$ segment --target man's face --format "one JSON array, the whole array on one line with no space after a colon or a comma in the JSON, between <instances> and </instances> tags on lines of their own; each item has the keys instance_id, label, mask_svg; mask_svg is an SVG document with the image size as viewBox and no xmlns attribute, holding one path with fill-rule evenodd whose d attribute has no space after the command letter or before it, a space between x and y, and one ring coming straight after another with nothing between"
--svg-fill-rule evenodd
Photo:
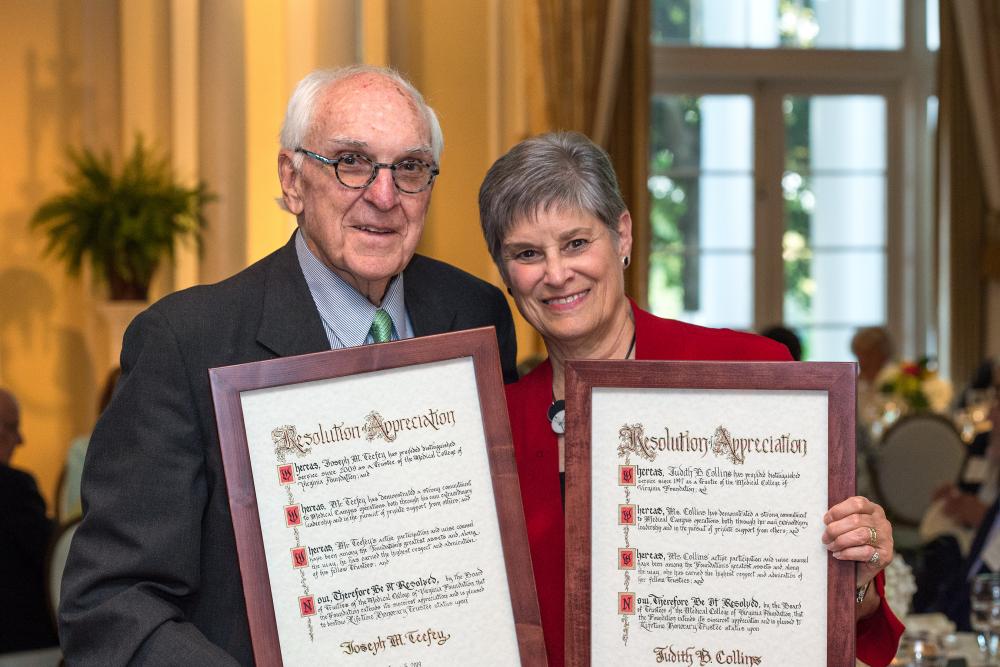
<instances>
[{"instance_id":1,"label":"man's face","mask_svg":"<svg viewBox=\"0 0 1000 667\"><path fill-rule=\"evenodd\" d=\"M9 465L14 449L22 443L23 439L20 432L20 418L19 409L15 401L4 392L0 392L0 464Z\"/></svg>"},{"instance_id":2,"label":"man's face","mask_svg":"<svg viewBox=\"0 0 1000 667\"><path fill-rule=\"evenodd\" d=\"M365 189L350 189L338 182L333 168L306 157L298 173L291 166L293 152L283 148L279 155L279 168L285 204L297 217L305 242L316 257L374 303L380 303L390 279L402 271L412 257L419 241L431 195L431 189L415 194L400 193L395 187L390 170L380 169L374 182ZM411 98L393 82L379 75L363 74L337 82L321 93L316 102L310 131L301 147L335 160L349 153L362 155L374 162L395 163L407 157L433 163L429 128Z\"/></svg>"}]
</instances>

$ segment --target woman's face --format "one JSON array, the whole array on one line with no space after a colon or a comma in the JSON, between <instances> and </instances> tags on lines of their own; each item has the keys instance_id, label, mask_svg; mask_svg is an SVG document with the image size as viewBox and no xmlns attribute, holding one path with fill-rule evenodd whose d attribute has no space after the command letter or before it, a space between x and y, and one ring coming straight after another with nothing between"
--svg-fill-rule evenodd
<instances>
[{"instance_id":1,"label":"woman's face","mask_svg":"<svg viewBox=\"0 0 1000 667\"><path fill-rule=\"evenodd\" d=\"M517 221L503 242L502 259L509 287L520 312L547 342L595 344L605 336L615 336L620 325L614 315L624 302L623 258L631 251L631 220L627 211L620 216L617 241L603 222L591 214L573 209L554 208Z\"/></svg>"}]
</instances>

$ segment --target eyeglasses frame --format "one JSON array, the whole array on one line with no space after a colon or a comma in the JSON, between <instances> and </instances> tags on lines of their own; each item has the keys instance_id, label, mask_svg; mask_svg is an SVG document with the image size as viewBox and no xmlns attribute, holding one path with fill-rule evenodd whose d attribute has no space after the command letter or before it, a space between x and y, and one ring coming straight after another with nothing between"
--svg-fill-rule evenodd
<instances>
[{"instance_id":1,"label":"eyeglasses frame","mask_svg":"<svg viewBox=\"0 0 1000 667\"><path fill-rule=\"evenodd\" d=\"M406 158L395 163L385 163L377 162L360 153L350 153L355 157L359 157L372 164L372 172L367 182L362 185L354 186L344 183L339 174L338 166L343 158L330 158L301 147L296 147L294 152L303 154L322 164L333 168L337 181L346 188L357 190L367 189L377 178L380 169L386 169L390 170L394 186L399 192L407 194L418 194L425 191L431 187L436 177L440 173L440 169L432 164L416 158ZM418 190L408 190L401 188L395 178L397 166L407 161L415 161L430 169L430 176L427 183Z\"/></svg>"}]
</instances>

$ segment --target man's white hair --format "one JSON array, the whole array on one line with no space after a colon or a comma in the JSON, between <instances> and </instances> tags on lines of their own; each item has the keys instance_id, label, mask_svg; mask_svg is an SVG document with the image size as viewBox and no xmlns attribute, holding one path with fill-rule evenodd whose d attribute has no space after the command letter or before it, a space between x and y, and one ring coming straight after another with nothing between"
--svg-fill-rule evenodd
<instances>
[{"instance_id":1,"label":"man's white hair","mask_svg":"<svg viewBox=\"0 0 1000 667\"><path fill-rule=\"evenodd\" d=\"M298 83L289 100L280 136L281 147L292 151L302 146L311 127L316 102L321 93L336 82L360 75L371 74L384 77L398 85L410 96L427 123L430 133L430 141L434 162L438 164L444 144L443 135L436 113L426 102L420 92L408 81L393 69L362 64L333 69L315 70L307 75ZM300 170L305 155L296 152L293 156L293 168Z\"/></svg>"}]
</instances>

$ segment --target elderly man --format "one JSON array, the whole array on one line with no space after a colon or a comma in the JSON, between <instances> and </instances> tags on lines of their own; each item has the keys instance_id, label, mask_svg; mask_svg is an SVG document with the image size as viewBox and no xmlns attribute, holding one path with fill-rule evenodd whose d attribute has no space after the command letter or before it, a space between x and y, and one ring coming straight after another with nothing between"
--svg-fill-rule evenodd
<instances>
[{"instance_id":1,"label":"elderly man","mask_svg":"<svg viewBox=\"0 0 1000 667\"><path fill-rule=\"evenodd\" d=\"M20 411L17 401L9 391L0 388L0 601L0 654L10 652L54 646L57 642L45 595L44 562L53 525L46 516L44 501L38 491L34 478L28 473L9 467L14 450L23 443L20 427Z\"/></svg>"},{"instance_id":2,"label":"elderly man","mask_svg":"<svg viewBox=\"0 0 1000 667\"><path fill-rule=\"evenodd\" d=\"M205 665L252 664L252 654L207 371L212 367L488 325L497 327L505 378L514 379L515 342L510 312L500 291L448 265L415 255L431 194L443 141L437 119L418 91L392 71L365 67L311 73L298 85L289 102L277 162L285 207L297 216L298 230L283 248L226 281L170 295L136 318L125 334L121 377L114 398L93 433L83 483L84 518L74 540L64 580L60 620L62 644L70 664L119 665L128 663Z\"/></svg>"}]
</instances>

